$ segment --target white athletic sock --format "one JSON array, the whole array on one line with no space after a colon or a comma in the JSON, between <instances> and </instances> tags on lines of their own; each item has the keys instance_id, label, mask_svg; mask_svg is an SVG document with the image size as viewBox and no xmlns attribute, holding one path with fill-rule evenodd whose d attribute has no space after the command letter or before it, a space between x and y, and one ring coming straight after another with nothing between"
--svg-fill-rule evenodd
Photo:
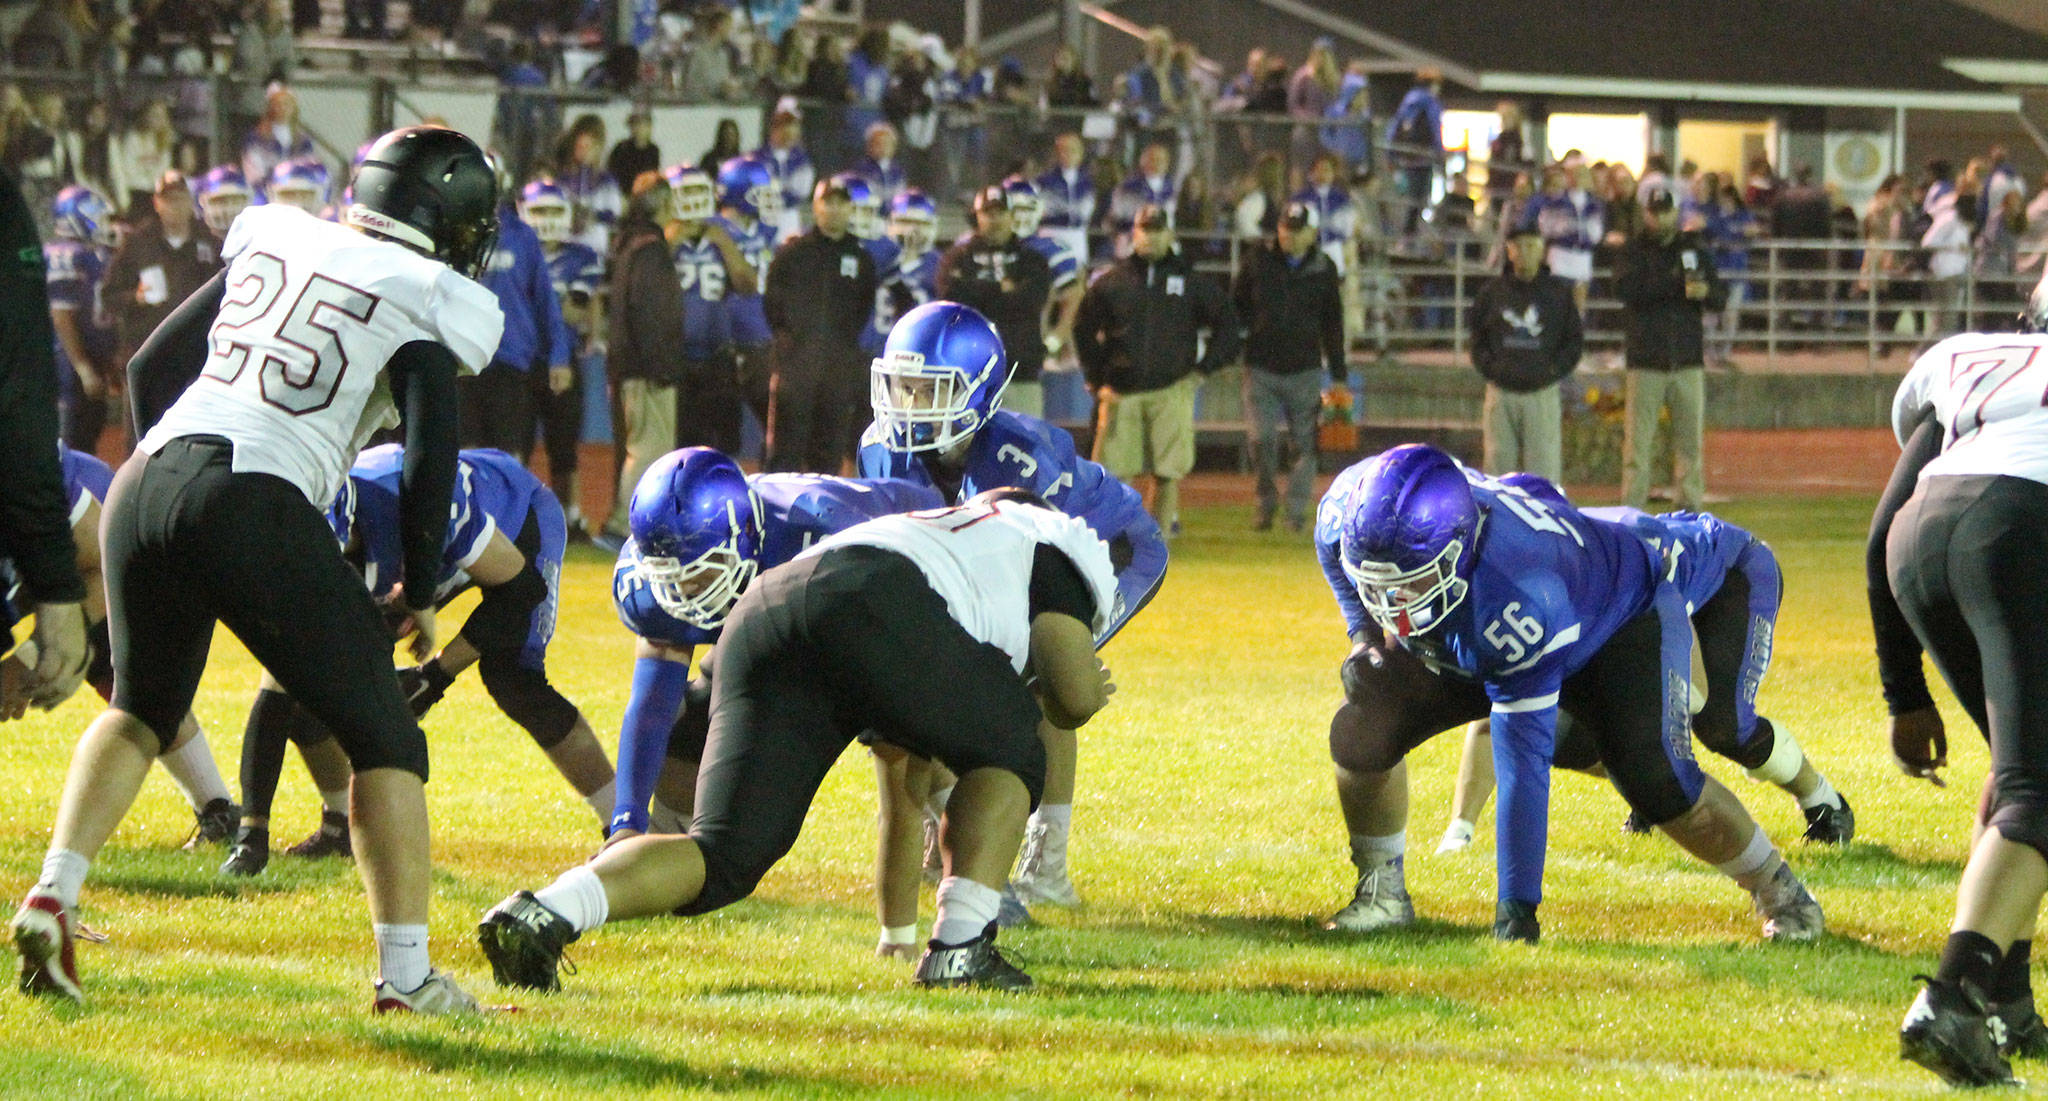
<instances>
[{"instance_id":1,"label":"white athletic sock","mask_svg":"<svg viewBox=\"0 0 2048 1101\"><path fill-rule=\"evenodd\" d=\"M1841 801L1838 792L1826 777L1822 775L1816 788L1808 795L1798 798L1798 804L1803 810L1815 807L1836 805Z\"/></svg>"},{"instance_id":2,"label":"white athletic sock","mask_svg":"<svg viewBox=\"0 0 2048 1101\"><path fill-rule=\"evenodd\" d=\"M160 754L159 760L171 778L188 800L196 812L215 799L233 799L212 755L202 730L179 748Z\"/></svg>"},{"instance_id":3,"label":"white athletic sock","mask_svg":"<svg viewBox=\"0 0 2048 1101\"><path fill-rule=\"evenodd\" d=\"M937 914L931 939L943 945L960 945L979 937L990 923L994 922L1000 909L1001 893L998 889L958 876L948 876L939 885L937 892Z\"/></svg>"},{"instance_id":4,"label":"white athletic sock","mask_svg":"<svg viewBox=\"0 0 2048 1101\"><path fill-rule=\"evenodd\" d=\"M55 894L67 910L75 909L80 891L91 865L88 858L72 850L52 848L46 855L36 887Z\"/></svg>"},{"instance_id":5,"label":"white athletic sock","mask_svg":"<svg viewBox=\"0 0 2048 1101\"><path fill-rule=\"evenodd\" d=\"M1067 842L1071 824L1072 804L1042 804L1032 815L1033 821L1046 827L1040 846L1040 859L1043 865L1052 869L1065 869Z\"/></svg>"},{"instance_id":6,"label":"white athletic sock","mask_svg":"<svg viewBox=\"0 0 2048 1101\"><path fill-rule=\"evenodd\" d=\"M651 803L649 819L650 832L660 834L679 834L688 832L690 821L689 816L678 810L667 805L657 797Z\"/></svg>"},{"instance_id":7,"label":"white athletic sock","mask_svg":"<svg viewBox=\"0 0 2048 1101\"><path fill-rule=\"evenodd\" d=\"M602 824L608 824L612 814L616 791L616 780L609 781L600 788L582 797L597 814Z\"/></svg>"},{"instance_id":8,"label":"white athletic sock","mask_svg":"<svg viewBox=\"0 0 2048 1101\"><path fill-rule=\"evenodd\" d=\"M1753 892L1767 882L1781 860L1778 852L1761 826L1757 826L1746 848L1733 859L1716 865L1717 870L1733 879L1746 890Z\"/></svg>"},{"instance_id":9,"label":"white athletic sock","mask_svg":"<svg viewBox=\"0 0 2048 1101\"><path fill-rule=\"evenodd\" d=\"M551 884L537 892L535 897L544 906L564 918L579 934L602 926L608 917L609 903L601 878L586 865L570 869Z\"/></svg>"},{"instance_id":10,"label":"white athletic sock","mask_svg":"<svg viewBox=\"0 0 2048 1101\"><path fill-rule=\"evenodd\" d=\"M416 990L429 978L431 967L428 952L428 927L424 924L391 924L375 923L373 931L379 954L379 977L398 991L408 993Z\"/></svg>"},{"instance_id":11,"label":"white athletic sock","mask_svg":"<svg viewBox=\"0 0 2048 1101\"><path fill-rule=\"evenodd\" d=\"M322 790L320 794L324 809L328 812L345 816L349 814L349 789L345 787L334 791Z\"/></svg>"},{"instance_id":12,"label":"white athletic sock","mask_svg":"<svg viewBox=\"0 0 2048 1101\"><path fill-rule=\"evenodd\" d=\"M1405 830L1395 834L1383 836L1360 834L1350 834L1352 863L1362 872L1394 861L1402 857L1405 852Z\"/></svg>"}]
</instances>

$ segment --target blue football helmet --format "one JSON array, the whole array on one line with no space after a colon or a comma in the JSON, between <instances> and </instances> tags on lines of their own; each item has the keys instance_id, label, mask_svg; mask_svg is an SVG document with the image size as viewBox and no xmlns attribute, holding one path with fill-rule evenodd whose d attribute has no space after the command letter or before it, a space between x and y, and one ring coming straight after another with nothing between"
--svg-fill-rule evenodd
<instances>
[{"instance_id":1,"label":"blue football helmet","mask_svg":"<svg viewBox=\"0 0 2048 1101\"><path fill-rule=\"evenodd\" d=\"M242 172L232 165L222 164L206 172L193 185L194 199L203 223L217 235L224 236L234 220L253 200L253 192Z\"/></svg>"},{"instance_id":2,"label":"blue football helmet","mask_svg":"<svg viewBox=\"0 0 2048 1101\"><path fill-rule=\"evenodd\" d=\"M895 323L871 369L871 406L885 446L896 452L946 451L973 437L995 412L1010 374L1001 338L992 324L973 308L950 301L935 301L914 308Z\"/></svg>"},{"instance_id":3,"label":"blue football helmet","mask_svg":"<svg viewBox=\"0 0 2048 1101\"><path fill-rule=\"evenodd\" d=\"M1020 176L1013 176L1003 181L1002 186L1005 192L1015 234L1020 238L1033 236L1038 230L1043 214L1043 204L1035 185Z\"/></svg>"},{"instance_id":4,"label":"blue football helmet","mask_svg":"<svg viewBox=\"0 0 2048 1101\"><path fill-rule=\"evenodd\" d=\"M326 518L341 548L346 551L350 542L351 532L357 506L357 496L353 476L344 476L341 487L326 512Z\"/></svg>"},{"instance_id":5,"label":"blue football helmet","mask_svg":"<svg viewBox=\"0 0 2048 1101\"><path fill-rule=\"evenodd\" d=\"M843 172L832 178L834 182L841 185L847 193L852 210L848 230L854 237L864 240L880 239L885 233L880 207L880 198L869 180L852 172Z\"/></svg>"},{"instance_id":6,"label":"blue football helmet","mask_svg":"<svg viewBox=\"0 0 2048 1101\"><path fill-rule=\"evenodd\" d=\"M273 169L267 185L267 201L295 205L318 217L330 201L331 175L326 166L315 158L301 158L282 162Z\"/></svg>"},{"instance_id":7,"label":"blue football helmet","mask_svg":"<svg viewBox=\"0 0 2048 1101\"><path fill-rule=\"evenodd\" d=\"M720 206L736 209L747 217L766 222L778 221L783 211L783 198L781 189L767 163L752 154L727 159L720 167L717 182L717 201Z\"/></svg>"},{"instance_id":8,"label":"blue football helmet","mask_svg":"<svg viewBox=\"0 0 2048 1101\"><path fill-rule=\"evenodd\" d=\"M932 247L936 236L936 205L928 195L919 189L911 188L901 193L891 202L890 213L889 235L901 245L906 256L913 257L920 256Z\"/></svg>"},{"instance_id":9,"label":"blue football helmet","mask_svg":"<svg viewBox=\"0 0 2048 1101\"><path fill-rule=\"evenodd\" d=\"M1393 640L1423 634L1443 624L1467 596L1483 518L1463 469L1450 455L1430 445L1409 443L1374 456L1347 504L1341 539L1341 561L1371 616Z\"/></svg>"},{"instance_id":10,"label":"blue football helmet","mask_svg":"<svg viewBox=\"0 0 2048 1101\"><path fill-rule=\"evenodd\" d=\"M676 164L664 170L663 176L672 190L675 218L686 221L709 219L716 214L716 191L710 177L694 165Z\"/></svg>"},{"instance_id":11,"label":"blue football helmet","mask_svg":"<svg viewBox=\"0 0 2048 1101\"><path fill-rule=\"evenodd\" d=\"M638 571L658 606L671 616L700 629L717 629L758 571L763 535L763 507L737 464L721 452L707 447L690 447L670 452L655 461L637 483L629 508L629 528L639 555Z\"/></svg>"},{"instance_id":12,"label":"blue football helmet","mask_svg":"<svg viewBox=\"0 0 2048 1101\"><path fill-rule=\"evenodd\" d=\"M74 185L63 188L53 200L54 232L57 236L109 247L114 244L115 236L112 207L104 198L87 186Z\"/></svg>"},{"instance_id":13,"label":"blue football helmet","mask_svg":"<svg viewBox=\"0 0 2048 1101\"><path fill-rule=\"evenodd\" d=\"M518 207L521 218L529 225L544 244L557 244L568 241L572 228L572 204L564 190L551 180L543 178L531 181L521 190Z\"/></svg>"}]
</instances>

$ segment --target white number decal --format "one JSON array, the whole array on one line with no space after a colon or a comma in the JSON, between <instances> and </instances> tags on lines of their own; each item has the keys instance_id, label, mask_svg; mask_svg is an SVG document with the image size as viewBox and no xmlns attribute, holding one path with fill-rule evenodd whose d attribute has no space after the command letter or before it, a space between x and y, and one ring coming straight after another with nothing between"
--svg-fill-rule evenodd
<instances>
[{"instance_id":1,"label":"white number decal","mask_svg":"<svg viewBox=\"0 0 2048 1101\"><path fill-rule=\"evenodd\" d=\"M1948 394L1961 396L1950 421L1949 443L1956 443L1980 430L1989 422L2021 416L2048 403L2048 393L2038 393L2032 384L2009 390L2007 385L2029 373L2035 364L2039 347L1999 347L1957 353L1950 364Z\"/></svg>"},{"instance_id":2,"label":"white number decal","mask_svg":"<svg viewBox=\"0 0 2048 1101\"><path fill-rule=\"evenodd\" d=\"M1518 488L1489 480L1488 485L1495 490L1498 498L1505 507L1535 531L1567 536L1581 547L1585 545L1584 539L1572 525L1556 514L1550 506Z\"/></svg>"},{"instance_id":3,"label":"white number decal","mask_svg":"<svg viewBox=\"0 0 2048 1101\"><path fill-rule=\"evenodd\" d=\"M1532 617L1517 615L1522 606L1519 601L1507 603L1500 615L1484 629L1483 636L1489 644L1502 651L1506 660L1511 663L1519 662L1527 654L1529 646L1533 646L1543 638L1544 632L1540 623Z\"/></svg>"},{"instance_id":4,"label":"white number decal","mask_svg":"<svg viewBox=\"0 0 2048 1101\"><path fill-rule=\"evenodd\" d=\"M294 415L306 415L329 406L350 363L336 326L343 319L366 324L380 301L375 295L316 273L279 320L270 318L288 282L284 261L268 252L250 254L244 272L227 291L210 336L213 352L202 375L230 385L239 378L260 346L264 360L258 372L258 388L264 402Z\"/></svg>"},{"instance_id":5,"label":"white number decal","mask_svg":"<svg viewBox=\"0 0 2048 1101\"><path fill-rule=\"evenodd\" d=\"M1013 461L1018 465L1021 475L1026 478L1034 476L1038 465L1035 459L1021 449L1011 444L1004 444L999 449L996 457L999 462Z\"/></svg>"},{"instance_id":6,"label":"white number decal","mask_svg":"<svg viewBox=\"0 0 2048 1101\"><path fill-rule=\"evenodd\" d=\"M727 287L727 274L722 261L710 261L698 263L680 259L676 265L680 284L686 295L694 288L698 288L698 296L705 301L718 301L724 298Z\"/></svg>"}]
</instances>

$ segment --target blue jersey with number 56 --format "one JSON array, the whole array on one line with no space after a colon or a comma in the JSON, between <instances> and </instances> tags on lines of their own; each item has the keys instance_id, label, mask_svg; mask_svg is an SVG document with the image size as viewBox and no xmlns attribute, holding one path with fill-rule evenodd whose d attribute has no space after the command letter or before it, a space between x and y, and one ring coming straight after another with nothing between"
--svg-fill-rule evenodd
<instances>
[{"instance_id":1,"label":"blue jersey with number 56","mask_svg":"<svg viewBox=\"0 0 2048 1101\"><path fill-rule=\"evenodd\" d=\"M944 500L931 488L900 480L843 478L819 474L780 473L751 475L748 480L764 507L759 569L764 571L781 565L821 539L858 524L882 516L944 506ZM657 604L638 570L640 558L637 544L629 538L621 550L614 568L613 595L622 623L635 634L650 641L681 647L715 644L720 630L697 627L672 616Z\"/></svg>"},{"instance_id":2,"label":"blue jersey with number 56","mask_svg":"<svg viewBox=\"0 0 2048 1101\"><path fill-rule=\"evenodd\" d=\"M1168 558L1165 540L1138 493L1097 464L1078 456L1071 434L1038 418L999 409L968 443L955 505L985 490L1010 486L1028 488L1059 510L1088 524L1110 547L1112 562L1117 571L1118 607L1096 640L1098 646L1107 641L1156 591L1163 579ZM929 486L937 484L922 455L890 450L871 426L863 436L857 462L862 476L898 478Z\"/></svg>"}]
</instances>

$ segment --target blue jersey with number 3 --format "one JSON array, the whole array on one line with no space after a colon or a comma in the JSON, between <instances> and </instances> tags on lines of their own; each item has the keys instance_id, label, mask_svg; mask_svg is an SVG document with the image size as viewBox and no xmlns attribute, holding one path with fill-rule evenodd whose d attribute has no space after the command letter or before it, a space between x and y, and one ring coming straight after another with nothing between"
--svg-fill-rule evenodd
<instances>
[{"instance_id":1,"label":"blue jersey with number 3","mask_svg":"<svg viewBox=\"0 0 2048 1101\"><path fill-rule=\"evenodd\" d=\"M782 473L753 475L747 480L764 505L760 571L781 565L825 537L868 520L899 513L941 507L946 504L935 490L905 481L881 479L853 479L814 474ZM720 630L697 627L670 615L658 605L638 571L640 557L637 544L630 538L621 550L614 568L613 595L622 623L636 635L658 643L681 647L714 644Z\"/></svg>"},{"instance_id":2,"label":"blue jersey with number 3","mask_svg":"<svg viewBox=\"0 0 2048 1101\"><path fill-rule=\"evenodd\" d=\"M957 504L985 490L1014 485L1031 490L1059 510L1084 521L1110 546L1112 561L1117 568L1118 605L1096 644L1105 643L1153 595L1163 579L1168 559L1165 540L1138 493L1092 461L1080 458L1069 433L1040 419L999 409L967 444ZM936 483L922 455L891 451L871 427L864 435L857 460L862 476L900 478L930 486Z\"/></svg>"}]
</instances>

